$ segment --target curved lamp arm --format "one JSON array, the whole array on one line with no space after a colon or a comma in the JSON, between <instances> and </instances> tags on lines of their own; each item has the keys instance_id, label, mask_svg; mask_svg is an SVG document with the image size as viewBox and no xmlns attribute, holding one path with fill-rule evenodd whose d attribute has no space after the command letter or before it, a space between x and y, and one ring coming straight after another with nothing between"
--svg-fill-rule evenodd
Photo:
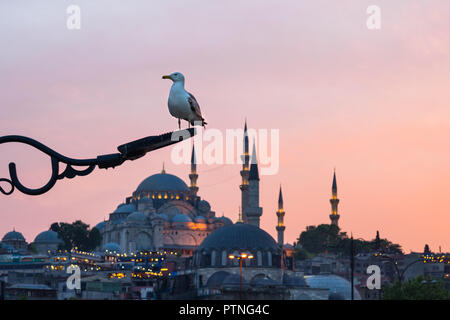
<instances>
[{"instance_id":1,"label":"curved lamp arm","mask_svg":"<svg viewBox=\"0 0 450 320\"><path fill-rule=\"evenodd\" d=\"M48 182L42 188L32 189L24 186L19 180L15 163L9 163L9 170L10 178L0 178L0 183L5 182L10 185L10 190L6 190L0 185L0 192L6 195L12 194L16 188L22 193L30 195L39 195L48 191L55 185L57 181L66 178L71 179L77 176L85 176L89 174L94 170L96 166L101 169L113 168L120 165L127 160L134 160L144 156L147 153L165 147L192 137L196 134L194 127L189 129L171 132L156 136L151 136L137 140L121 145L117 148L119 153L100 155L95 158L89 159L73 159L60 154L43 144L31 138L22 136L12 135L0 137L0 144L14 142L26 144L31 146L50 156L51 162L52 173ZM65 164L66 166L63 172L59 174L59 163ZM87 166L87 168L79 171L72 166Z\"/></svg>"}]
</instances>

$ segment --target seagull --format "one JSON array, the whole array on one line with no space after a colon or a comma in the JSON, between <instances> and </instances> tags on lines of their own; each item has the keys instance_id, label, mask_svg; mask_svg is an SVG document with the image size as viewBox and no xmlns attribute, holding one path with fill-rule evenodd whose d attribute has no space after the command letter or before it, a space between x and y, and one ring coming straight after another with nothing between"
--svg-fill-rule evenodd
<instances>
[{"instance_id":1,"label":"seagull","mask_svg":"<svg viewBox=\"0 0 450 320\"><path fill-rule=\"evenodd\" d=\"M192 94L185 90L184 85L185 81L185 77L179 72L174 72L173 74L167 75L162 76L162 79L169 79L173 81L168 100L168 106L170 114L174 117L178 119L178 125L181 130L181 119L188 121L189 125L194 125L195 122L200 121L202 126L204 126L207 124L201 114L201 111L198 102Z\"/></svg>"}]
</instances>

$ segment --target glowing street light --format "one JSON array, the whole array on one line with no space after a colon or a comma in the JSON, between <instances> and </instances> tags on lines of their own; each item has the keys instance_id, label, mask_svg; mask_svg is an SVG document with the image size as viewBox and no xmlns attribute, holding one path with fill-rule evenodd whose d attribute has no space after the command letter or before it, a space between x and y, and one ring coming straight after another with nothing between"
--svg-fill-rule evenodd
<instances>
[{"instance_id":1,"label":"glowing street light","mask_svg":"<svg viewBox=\"0 0 450 320\"><path fill-rule=\"evenodd\" d=\"M248 259L250 260L254 258L254 256L245 252L243 252L236 256L233 254L231 254L227 257L231 260L232 260L236 259L239 260L240 270L240 299L242 299L242 274L243 260Z\"/></svg>"}]
</instances>

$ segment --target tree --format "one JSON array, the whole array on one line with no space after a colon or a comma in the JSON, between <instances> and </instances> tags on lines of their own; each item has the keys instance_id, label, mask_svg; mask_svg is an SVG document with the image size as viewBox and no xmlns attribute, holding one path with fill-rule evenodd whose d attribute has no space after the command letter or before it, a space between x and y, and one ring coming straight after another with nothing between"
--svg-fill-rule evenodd
<instances>
[{"instance_id":1,"label":"tree","mask_svg":"<svg viewBox=\"0 0 450 320\"><path fill-rule=\"evenodd\" d=\"M425 244L424 250L424 254L430 254L431 252L431 251L428 244Z\"/></svg>"},{"instance_id":2,"label":"tree","mask_svg":"<svg viewBox=\"0 0 450 320\"><path fill-rule=\"evenodd\" d=\"M396 279L392 285L387 285L383 290L383 299L386 300L450 300L450 292L446 289L444 284L441 280L437 281L430 278L426 278L421 275L414 279L410 279L402 284Z\"/></svg>"},{"instance_id":3,"label":"tree","mask_svg":"<svg viewBox=\"0 0 450 320\"><path fill-rule=\"evenodd\" d=\"M91 251L101 244L101 236L99 230L96 228L89 229L89 225L86 224L79 220L78 220L70 224L62 222L60 223L53 223L50 228L52 230L58 233L63 242L59 249L64 250L70 250L75 247L83 251Z\"/></svg>"},{"instance_id":4,"label":"tree","mask_svg":"<svg viewBox=\"0 0 450 320\"><path fill-rule=\"evenodd\" d=\"M304 231L300 235L298 239L298 243L303 250L313 255L321 253L331 253L340 254L347 257L350 253L351 240L345 232L341 232L338 226L327 224L322 224L317 226L310 226ZM393 243L385 239L381 239L378 231L374 240L368 241L360 239L353 239L354 253L368 253L378 251L386 253L402 254L401 246ZM299 251L297 256L305 258L305 253Z\"/></svg>"}]
</instances>

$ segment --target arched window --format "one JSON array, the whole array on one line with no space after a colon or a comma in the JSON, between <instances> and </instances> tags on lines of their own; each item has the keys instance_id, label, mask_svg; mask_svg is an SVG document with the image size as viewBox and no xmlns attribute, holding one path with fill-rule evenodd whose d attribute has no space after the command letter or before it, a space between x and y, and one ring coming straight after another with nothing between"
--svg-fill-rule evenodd
<instances>
[{"instance_id":1,"label":"arched window","mask_svg":"<svg viewBox=\"0 0 450 320\"><path fill-rule=\"evenodd\" d=\"M227 265L227 261L228 259L226 250L223 250L222 253L222 266L226 266Z\"/></svg>"},{"instance_id":2,"label":"arched window","mask_svg":"<svg viewBox=\"0 0 450 320\"><path fill-rule=\"evenodd\" d=\"M257 253L257 266L262 266L263 261L262 260L262 253L263 252L259 251Z\"/></svg>"},{"instance_id":3,"label":"arched window","mask_svg":"<svg viewBox=\"0 0 450 320\"><path fill-rule=\"evenodd\" d=\"M214 249L211 254L211 266L215 266L216 262L216 252Z\"/></svg>"}]
</instances>

